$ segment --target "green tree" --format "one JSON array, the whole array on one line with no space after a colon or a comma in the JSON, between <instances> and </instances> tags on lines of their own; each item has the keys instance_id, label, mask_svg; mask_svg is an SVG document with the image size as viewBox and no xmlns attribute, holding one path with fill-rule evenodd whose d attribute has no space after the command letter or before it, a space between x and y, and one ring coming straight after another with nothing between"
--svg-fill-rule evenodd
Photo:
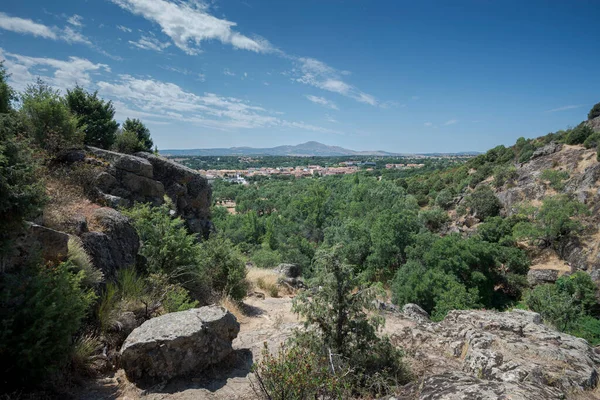
<instances>
[{"instance_id":1,"label":"green tree","mask_svg":"<svg viewBox=\"0 0 600 400\"><path fill-rule=\"evenodd\" d=\"M118 123L114 120L115 110L111 101L106 102L97 95L98 92L90 93L86 91L80 86L76 86L73 90L67 90L66 102L72 114L78 117L78 127L85 132L84 142L88 145L109 149L115 141L118 127Z\"/></svg>"},{"instance_id":2,"label":"green tree","mask_svg":"<svg viewBox=\"0 0 600 400\"><path fill-rule=\"evenodd\" d=\"M590 120L596 118L600 116L600 103L598 103L594 105L588 114L588 120Z\"/></svg>"},{"instance_id":3,"label":"green tree","mask_svg":"<svg viewBox=\"0 0 600 400\"><path fill-rule=\"evenodd\" d=\"M471 213L481 220L483 221L487 218L497 216L500 211L502 206L499 200L491 189L486 185L481 185L471 195L467 197L466 202L467 206L471 209Z\"/></svg>"},{"instance_id":4,"label":"green tree","mask_svg":"<svg viewBox=\"0 0 600 400\"><path fill-rule=\"evenodd\" d=\"M128 154L132 154L145 149L134 132L126 131L121 131L117 132L113 146L114 150L118 152Z\"/></svg>"},{"instance_id":5,"label":"green tree","mask_svg":"<svg viewBox=\"0 0 600 400\"><path fill-rule=\"evenodd\" d=\"M134 132L137 136L138 139L141 144L143 151L151 152L153 147L153 140L151 139L150 130L138 119L131 119L127 118L122 128L124 132Z\"/></svg>"},{"instance_id":6,"label":"green tree","mask_svg":"<svg viewBox=\"0 0 600 400\"><path fill-rule=\"evenodd\" d=\"M24 219L32 218L40 214L45 200L45 189L42 181L38 163L34 158L29 141L17 135L22 128L18 118L14 113L0 114L0 221L2 221L2 228L0 232L0 254L5 254L9 240L20 227Z\"/></svg>"},{"instance_id":7,"label":"green tree","mask_svg":"<svg viewBox=\"0 0 600 400\"><path fill-rule=\"evenodd\" d=\"M303 317L307 330L297 334L296 340L298 344L309 349L318 354L323 352L336 359L334 370L342 373L346 371L354 375L353 381L357 388L373 384L378 378L388 382L382 387L387 388L406 381L407 371L402 361L402 353L390 343L388 338L378 336L377 332L384 322L383 317L376 312L375 299L383 290L376 286L362 287L352 267L342 263L338 247L331 249L323 249L317 254L315 276L308 284L316 290L302 292L293 300L293 311Z\"/></svg>"},{"instance_id":8,"label":"green tree","mask_svg":"<svg viewBox=\"0 0 600 400\"><path fill-rule=\"evenodd\" d=\"M43 148L51 152L56 152L65 148L81 146L83 143L83 135L78 126L77 118L73 116L58 92L54 90L39 78L36 83L28 86L22 96L22 106L20 111L23 115L26 127L28 132L35 141Z\"/></svg>"},{"instance_id":9,"label":"green tree","mask_svg":"<svg viewBox=\"0 0 600 400\"><path fill-rule=\"evenodd\" d=\"M441 208L446 210L450 208L451 208L454 203L454 197L451 192L451 191L447 189L442 189L438 194L435 200L436 205Z\"/></svg>"},{"instance_id":10,"label":"green tree","mask_svg":"<svg viewBox=\"0 0 600 400\"><path fill-rule=\"evenodd\" d=\"M4 66L4 61L0 61L0 114L4 113L8 113L12 108L11 103L15 98L15 93L13 89L9 86L7 81L9 76L5 67Z\"/></svg>"},{"instance_id":11,"label":"green tree","mask_svg":"<svg viewBox=\"0 0 600 400\"><path fill-rule=\"evenodd\" d=\"M567 134L565 138L565 144L572 145L583 144L589 136L591 136L594 132L590 126L583 124L581 124L575 128L571 129Z\"/></svg>"}]
</instances>

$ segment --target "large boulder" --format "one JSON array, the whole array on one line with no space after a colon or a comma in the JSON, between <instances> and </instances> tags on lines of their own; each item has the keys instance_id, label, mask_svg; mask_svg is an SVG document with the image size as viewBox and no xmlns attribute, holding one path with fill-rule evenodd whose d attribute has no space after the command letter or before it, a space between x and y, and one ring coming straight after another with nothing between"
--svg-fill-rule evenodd
<instances>
[{"instance_id":1,"label":"large boulder","mask_svg":"<svg viewBox=\"0 0 600 400\"><path fill-rule=\"evenodd\" d=\"M505 312L474 310L450 311L445 319L438 323L414 320L391 337L428 367L430 377L425 377L420 386L423 390L418 398L463 399L469 398L494 399L514 393L516 399L548 399L561 398L563 394L596 389L599 377L600 357L586 341L555 330L543 324L539 314L520 310ZM463 391L472 386L487 394L480 397L470 397ZM456 372L456 376L435 376L449 371Z\"/></svg>"},{"instance_id":2,"label":"large boulder","mask_svg":"<svg viewBox=\"0 0 600 400\"><path fill-rule=\"evenodd\" d=\"M219 363L232 352L232 342L238 335L240 326L235 317L223 307L213 305L195 309L167 314L148 320L130 334L125 341L121 349L121 364L130 380L144 384L159 381L164 381L194 372L198 372L208 367Z\"/></svg>"},{"instance_id":3,"label":"large boulder","mask_svg":"<svg viewBox=\"0 0 600 400\"><path fill-rule=\"evenodd\" d=\"M299 265L295 264L285 263L281 263L275 268L275 272L282 275L287 278L296 278L300 276L301 274L301 268Z\"/></svg>"},{"instance_id":4,"label":"large boulder","mask_svg":"<svg viewBox=\"0 0 600 400\"><path fill-rule=\"evenodd\" d=\"M528 271L527 278L529 285L534 286L549 283L554 283L558 280L559 274L559 270L547 269L532 269Z\"/></svg>"},{"instance_id":5,"label":"large boulder","mask_svg":"<svg viewBox=\"0 0 600 400\"><path fill-rule=\"evenodd\" d=\"M105 207L95 210L90 219L91 226L96 226L99 231L95 231L83 233L81 237L84 247L92 259L93 264L104 273L104 277L113 277L118 269L132 265L136 263L137 254L140 246L140 240L135 229L131 224L129 219L114 209Z\"/></svg>"}]
</instances>

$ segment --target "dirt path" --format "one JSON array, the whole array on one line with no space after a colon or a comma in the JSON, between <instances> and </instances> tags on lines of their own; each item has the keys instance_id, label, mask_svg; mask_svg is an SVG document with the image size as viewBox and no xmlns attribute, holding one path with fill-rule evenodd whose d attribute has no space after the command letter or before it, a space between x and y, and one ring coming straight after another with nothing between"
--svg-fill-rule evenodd
<instances>
[{"instance_id":1,"label":"dirt path","mask_svg":"<svg viewBox=\"0 0 600 400\"><path fill-rule=\"evenodd\" d=\"M128 400L144 399L153 400L201 400L205 399L216 400L243 400L256 398L250 384L250 367L260 354L266 341L271 350L275 350L291 333L299 324L297 317L291 311L291 297L262 299L251 297L245 300L244 315L240 317L240 333L233 343L234 353L219 369L208 370L197 376L172 381L166 385L161 384L143 391L128 382L122 369L112 375L91 382L79 393L75 396L76 399L97 400L111 399Z\"/></svg>"}]
</instances>

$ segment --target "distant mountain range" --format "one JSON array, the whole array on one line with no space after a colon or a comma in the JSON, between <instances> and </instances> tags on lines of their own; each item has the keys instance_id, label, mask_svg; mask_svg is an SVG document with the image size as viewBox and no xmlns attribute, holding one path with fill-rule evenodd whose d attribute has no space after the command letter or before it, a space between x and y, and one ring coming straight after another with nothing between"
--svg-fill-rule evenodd
<instances>
[{"instance_id":1,"label":"distant mountain range","mask_svg":"<svg viewBox=\"0 0 600 400\"><path fill-rule=\"evenodd\" d=\"M256 156L260 155L267 156L301 156L305 157L322 156L406 156L411 154L392 153L384 151L356 151L347 149L337 146L330 146L314 141L310 141L297 145L287 145L268 148L237 147L227 148L197 149L169 150L161 150L160 153L167 156ZM480 153L474 152L465 152L461 153L452 153L455 155L475 155ZM444 155L441 153L430 153L426 154L419 154L425 156L435 156Z\"/></svg>"}]
</instances>

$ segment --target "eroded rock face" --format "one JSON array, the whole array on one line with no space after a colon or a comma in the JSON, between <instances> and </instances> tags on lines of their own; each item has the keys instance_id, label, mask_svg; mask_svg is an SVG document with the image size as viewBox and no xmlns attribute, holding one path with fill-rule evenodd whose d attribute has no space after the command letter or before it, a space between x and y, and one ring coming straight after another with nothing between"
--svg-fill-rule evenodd
<instances>
[{"instance_id":1,"label":"eroded rock face","mask_svg":"<svg viewBox=\"0 0 600 400\"><path fill-rule=\"evenodd\" d=\"M206 236L212 229L210 214L211 190L207 179L197 172L179 164L149 153L140 152L133 155L127 155L91 147L87 147L88 151L96 156L110 162L110 167L96 177L95 184L98 190L98 199L111 207L123 206L127 207L136 202L150 203L156 205L163 204L165 194L171 199L175 207L177 215L183 218L188 228L191 232Z\"/></svg>"},{"instance_id":2,"label":"eroded rock face","mask_svg":"<svg viewBox=\"0 0 600 400\"><path fill-rule=\"evenodd\" d=\"M87 232L82 234L81 237L84 247L92 259L93 264L102 271L105 277L113 277L118 269L126 267L135 264L137 255L140 245L140 240L135 229L131 224L129 219L114 209L105 207L95 211L91 218L94 223L102 227L102 232Z\"/></svg>"},{"instance_id":3,"label":"eroded rock face","mask_svg":"<svg viewBox=\"0 0 600 400\"><path fill-rule=\"evenodd\" d=\"M528 283L532 286L544 284L549 283L553 283L557 281L559 276L559 271L550 269L538 270L530 269L527 276Z\"/></svg>"},{"instance_id":4,"label":"eroded rock face","mask_svg":"<svg viewBox=\"0 0 600 400\"><path fill-rule=\"evenodd\" d=\"M240 326L235 317L222 307L213 305L205 307L167 314L149 320L134 330L127 338L121 349L121 363L129 379L136 382L148 383L167 380L194 372L198 372L221 361L232 352L232 342L238 335Z\"/></svg>"},{"instance_id":5,"label":"eroded rock face","mask_svg":"<svg viewBox=\"0 0 600 400\"><path fill-rule=\"evenodd\" d=\"M443 321L434 323L421 319L417 314L414 326L405 328L392 337L408 351L416 351L419 358L432 363L431 370L436 372L420 383L419 399L496 399L511 394L516 399L555 399L566 393L595 389L598 384L598 371L600 359L591 346L584 340L557 331L544 325L539 314L520 310L502 312L470 310L466 311L451 311ZM481 397L469 397L469 393L473 393L469 387L482 393Z\"/></svg>"}]
</instances>

